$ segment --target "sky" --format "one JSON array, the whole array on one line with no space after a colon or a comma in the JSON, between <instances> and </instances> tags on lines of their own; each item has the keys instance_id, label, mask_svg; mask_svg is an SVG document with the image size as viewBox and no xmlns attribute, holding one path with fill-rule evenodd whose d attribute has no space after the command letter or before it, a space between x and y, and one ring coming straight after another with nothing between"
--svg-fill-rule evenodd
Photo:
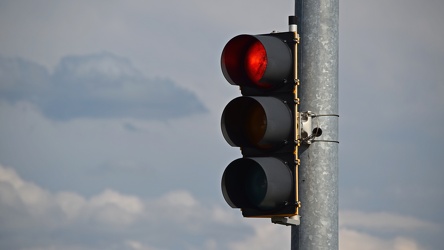
<instances>
[{"instance_id":1,"label":"sky","mask_svg":"<svg viewBox=\"0 0 444 250\"><path fill-rule=\"evenodd\" d=\"M238 34L256 34L287 30L287 16L294 14L294 1L230 0L225 1L81 0L1 0L0 9L0 249L23 250L88 250L109 249L130 250L201 249L218 250L259 249L290 249L290 227L272 224L268 219L244 219L238 209L233 209L224 201L220 187L222 173L229 163L240 156L240 149L231 147L223 138L220 128L220 117L226 104L241 93L224 79L220 67L220 54L227 41ZM444 242L444 196L443 167L444 84L444 2L440 0L413 1L409 0L340 0L339 108L339 245L341 250L440 250Z\"/></svg>"}]
</instances>

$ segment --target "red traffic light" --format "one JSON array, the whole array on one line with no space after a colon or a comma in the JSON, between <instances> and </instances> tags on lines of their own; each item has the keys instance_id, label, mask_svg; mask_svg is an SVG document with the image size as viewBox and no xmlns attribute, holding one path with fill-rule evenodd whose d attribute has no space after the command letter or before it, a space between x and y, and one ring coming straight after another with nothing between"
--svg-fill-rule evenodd
<instances>
[{"instance_id":1,"label":"red traffic light","mask_svg":"<svg viewBox=\"0 0 444 250\"><path fill-rule=\"evenodd\" d=\"M223 112L221 120L221 127L224 138L230 145L241 149L242 158L232 161L225 170L222 179L222 192L227 203L234 208L240 208L244 217L255 217L270 218L286 216L291 216L297 214L297 174L296 169L297 157L296 130L297 104L296 100L297 88L297 35L294 31L268 34L254 35L240 35L233 38L224 47L221 58L221 64L223 75L231 85L239 85L242 96L236 98L227 104Z\"/></svg>"},{"instance_id":2,"label":"red traffic light","mask_svg":"<svg viewBox=\"0 0 444 250\"><path fill-rule=\"evenodd\" d=\"M258 41L254 41L248 49L245 56L245 68L248 78L252 80L255 83L259 83L263 76L267 67L268 60L267 59L267 53L262 43Z\"/></svg>"},{"instance_id":3,"label":"red traffic light","mask_svg":"<svg viewBox=\"0 0 444 250\"><path fill-rule=\"evenodd\" d=\"M292 53L286 42L272 35L239 35L230 40L224 48L221 58L221 65L224 77L233 85L246 86L261 88L272 88L283 84L292 72L293 62L292 57Z\"/></svg>"}]
</instances>

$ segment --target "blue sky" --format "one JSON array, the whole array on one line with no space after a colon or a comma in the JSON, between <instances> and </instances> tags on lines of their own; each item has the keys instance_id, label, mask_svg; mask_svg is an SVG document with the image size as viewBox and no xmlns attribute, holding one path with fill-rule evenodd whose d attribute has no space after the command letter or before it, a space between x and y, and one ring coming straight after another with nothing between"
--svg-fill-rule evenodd
<instances>
[{"instance_id":1,"label":"blue sky","mask_svg":"<svg viewBox=\"0 0 444 250\"><path fill-rule=\"evenodd\" d=\"M5 0L0 3L0 147L0 248L31 250L63 249L74 250L118 249L139 250L188 249L290 249L290 228L272 224L266 219L243 219L240 213L225 204L220 188L221 175L226 166L240 155L239 149L230 147L224 140L220 128L220 117L226 104L240 94L238 88L227 83L220 70L220 54L227 41L238 34L253 34L287 30L287 16L294 13L294 1L141 1L55 1ZM340 121L339 133L340 249L437 250L443 245L444 217L441 210L444 203L443 134L441 128L444 124L444 32L442 28L444 3L440 0L413 1L390 0L386 1L340 0L340 40L339 99Z\"/></svg>"}]
</instances>

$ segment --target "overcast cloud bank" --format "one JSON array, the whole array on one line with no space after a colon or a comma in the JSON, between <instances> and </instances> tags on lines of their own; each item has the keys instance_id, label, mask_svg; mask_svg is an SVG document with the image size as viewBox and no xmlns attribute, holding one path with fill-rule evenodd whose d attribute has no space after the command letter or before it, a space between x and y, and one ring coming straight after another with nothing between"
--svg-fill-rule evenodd
<instances>
[{"instance_id":1,"label":"overcast cloud bank","mask_svg":"<svg viewBox=\"0 0 444 250\"><path fill-rule=\"evenodd\" d=\"M242 219L238 212L214 205L207 205L202 203L186 190L174 190L154 199L143 199L133 195L123 194L110 188L89 198L70 191L51 192L21 178L12 168L0 166L0 220L1 249L76 249L80 250L111 249L137 250L142 249L229 249L233 250L250 249L272 250L289 248L289 228L272 224L268 220L256 219ZM358 249L369 250L383 249L388 250L413 250L426 249L413 239L398 233L390 239L361 232L360 228L381 228L391 231L408 230L415 231L437 231L437 226L432 223L395 214L384 213L376 214L353 211L341 212L340 250L354 250Z\"/></svg>"},{"instance_id":2,"label":"overcast cloud bank","mask_svg":"<svg viewBox=\"0 0 444 250\"><path fill-rule=\"evenodd\" d=\"M131 65L128 59L105 53L80 56L67 56L62 58L52 74L41 65L19 58L8 58L0 57L0 99L6 100L13 103L20 101L25 101L35 104L47 118L57 120L68 120L78 118L124 118L155 119L162 120L207 112L205 107L191 91L179 86L170 80L161 78L149 79Z\"/></svg>"}]
</instances>

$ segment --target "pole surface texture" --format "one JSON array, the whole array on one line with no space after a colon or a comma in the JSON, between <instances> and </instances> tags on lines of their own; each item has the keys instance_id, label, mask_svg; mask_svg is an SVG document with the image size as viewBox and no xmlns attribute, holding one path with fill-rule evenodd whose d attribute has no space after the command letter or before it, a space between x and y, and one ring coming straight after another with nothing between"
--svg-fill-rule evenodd
<instances>
[{"instance_id":1,"label":"pole surface texture","mask_svg":"<svg viewBox=\"0 0 444 250\"><path fill-rule=\"evenodd\" d=\"M313 128L318 127L322 129L322 135L316 138L309 146L302 144L299 154L301 164L299 168L299 193L301 222L300 226L292 226L291 235L291 250L338 250L338 244L338 116L338 56L338 46L339 0L296 0L296 15L299 21L298 26L298 31L301 37L299 52L299 77L300 81L299 94L300 101L299 112L310 111L319 116L313 118Z\"/></svg>"}]
</instances>

